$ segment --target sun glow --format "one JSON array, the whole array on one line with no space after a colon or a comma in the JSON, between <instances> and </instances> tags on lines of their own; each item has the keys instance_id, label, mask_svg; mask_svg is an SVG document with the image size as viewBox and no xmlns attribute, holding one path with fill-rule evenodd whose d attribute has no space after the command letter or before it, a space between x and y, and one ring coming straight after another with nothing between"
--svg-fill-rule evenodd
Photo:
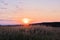
<instances>
[{"instance_id":1,"label":"sun glow","mask_svg":"<svg viewBox=\"0 0 60 40\"><path fill-rule=\"evenodd\" d=\"M24 24L29 24L31 20L28 18L23 18L22 20Z\"/></svg>"},{"instance_id":2,"label":"sun glow","mask_svg":"<svg viewBox=\"0 0 60 40\"><path fill-rule=\"evenodd\" d=\"M22 18L21 20L22 28L30 28L30 24L32 23L32 19L30 18Z\"/></svg>"}]
</instances>

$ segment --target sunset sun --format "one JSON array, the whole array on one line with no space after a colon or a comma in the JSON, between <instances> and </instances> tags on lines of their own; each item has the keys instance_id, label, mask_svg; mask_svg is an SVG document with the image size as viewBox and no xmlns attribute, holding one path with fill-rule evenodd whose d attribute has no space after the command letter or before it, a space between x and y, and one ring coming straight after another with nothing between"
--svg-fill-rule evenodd
<instances>
[{"instance_id":1,"label":"sunset sun","mask_svg":"<svg viewBox=\"0 0 60 40\"><path fill-rule=\"evenodd\" d=\"M30 19L28 18L23 18L22 20L24 24L29 24L30 23Z\"/></svg>"}]
</instances>

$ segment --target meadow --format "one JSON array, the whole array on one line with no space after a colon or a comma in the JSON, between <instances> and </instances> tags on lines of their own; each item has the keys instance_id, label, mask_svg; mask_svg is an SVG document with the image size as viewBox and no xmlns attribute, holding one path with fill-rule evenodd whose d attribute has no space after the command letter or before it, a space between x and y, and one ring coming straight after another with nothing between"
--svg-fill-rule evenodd
<instances>
[{"instance_id":1,"label":"meadow","mask_svg":"<svg viewBox=\"0 0 60 40\"><path fill-rule=\"evenodd\" d=\"M25 26L17 26L13 27L12 25L12 27L8 26L4 26L2 27L1 25L0 30L0 40L60 40L60 28L58 27L49 27L41 25L32 25L28 26L28 28L23 27Z\"/></svg>"}]
</instances>

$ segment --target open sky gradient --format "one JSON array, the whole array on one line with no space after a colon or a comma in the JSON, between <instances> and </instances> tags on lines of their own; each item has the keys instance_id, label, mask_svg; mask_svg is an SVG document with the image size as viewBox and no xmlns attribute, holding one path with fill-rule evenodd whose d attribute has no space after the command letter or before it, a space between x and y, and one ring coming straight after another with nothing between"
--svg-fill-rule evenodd
<instances>
[{"instance_id":1,"label":"open sky gradient","mask_svg":"<svg viewBox=\"0 0 60 40\"><path fill-rule=\"evenodd\" d=\"M10 23L10 22L15 21L13 22L13 25L14 23L19 23L17 21L20 21L22 18L30 18L35 21L34 22L47 22L48 21L48 22L51 22L51 21L60 21L60 0L0 0L0 23L4 24L3 23L5 23L8 22L7 24ZM2 22L3 20L4 22ZM9 21L9 22L8 21Z\"/></svg>"}]
</instances>

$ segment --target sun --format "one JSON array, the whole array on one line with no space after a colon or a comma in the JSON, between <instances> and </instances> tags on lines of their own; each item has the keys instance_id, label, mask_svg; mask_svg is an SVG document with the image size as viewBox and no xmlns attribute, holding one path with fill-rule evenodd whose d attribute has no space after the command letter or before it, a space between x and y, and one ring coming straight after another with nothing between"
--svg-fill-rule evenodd
<instances>
[{"instance_id":1,"label":"sun","mask_svg":"<svg viewBox=\"0 0 60 40\"><path fill-rule=\"evenodd\" d=\"M28 18L23 18L22 20L24 24L29 24L30 23L30 19Z\"/></svg>"},{"instance_id":2,"label":"sun","mask_svg":"<svg viewBox=\"0 0 60 40\"><path fill-rule=\"evenodd\" d=\"M22 18L22 24L23 28L30 28L30 24L32 23L32 19L30 18Z\"/></svg>"}]
</instances>

